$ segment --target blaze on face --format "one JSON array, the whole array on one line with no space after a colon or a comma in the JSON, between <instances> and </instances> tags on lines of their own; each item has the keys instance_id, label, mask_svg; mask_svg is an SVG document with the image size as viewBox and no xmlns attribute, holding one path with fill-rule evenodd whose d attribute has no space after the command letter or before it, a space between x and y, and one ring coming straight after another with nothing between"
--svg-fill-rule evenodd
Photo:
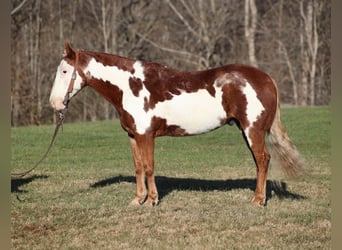
<instances>
[{"instance_id":1,"label":"blaze on face","mask_svg":"<svg viewBox=\"0 0 342 250\"><path fill-rule=\"evenodd\" d=\"M74 68L72 65L68 64L66 60L64 59L62 60L61 60L60 64L57 69L56 75L50 96L50 101L51 105L54 109L54 110L58 111L62 110L66 108L65 104L63 103L68 90L69 84L70 84ZM76 71L76 79L73 88L72 92L71 92L69 97L72 98L81 88L82 79L78 73Z\"/></svg>"}]
</instances>

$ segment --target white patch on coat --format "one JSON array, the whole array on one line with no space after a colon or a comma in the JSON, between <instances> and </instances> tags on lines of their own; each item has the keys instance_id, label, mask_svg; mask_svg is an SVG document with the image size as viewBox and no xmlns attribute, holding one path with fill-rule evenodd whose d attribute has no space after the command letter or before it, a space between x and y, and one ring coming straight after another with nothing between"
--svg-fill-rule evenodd
<instances>
[{"instance_id":1,"label":"white patch on coat","mask_svg":"<svg viewBox=\"0 0 342 250\"><path fill-rule=\"evenodd\" d=\"M91 75L95 78L105 80L103 81L108 81L112 84L115 85L124 91L128 90L130 89L129 84L129 78L134 77L139 78L142 82L145 79L143 71L144 70L142 65L140 61L135 62L133 66L134 70L134 74L130 73L132 72L126 71L121 69L116 66L106 66L101 63L96 61L95 59L91 59L88 64L86 68L85 67L84 72L88 72L89 71Z\"/></svg>"},{"instance_id":2,"label":"white patch on coat","mask_svg":"<svg viewBox=\"0 0 342 250\"><path fill-rule=\"evenodd\" d=\"M135 76L137 78L141 79L142 82L145 78L144 71L144 69L140 61L136 61L133 66L134 70L134 74L132 75Z\"/></svg>"},{"instance_id":3,"label":"white patch on coat","mask_svg":"<svg viewBox=\"0 0 342 250\"><path fill-rule=\"evenodd\" d=\"M224 85L233 83L232 79L231 78L230 74L226 73L224 74L215 80L214 85L214 86L219 87L221 87L221 89Z\"/></svg>"},{"instance_id":4,"label":"white patch on coat","mask_svg":"<svg viewBox=\"0 0 342 250\"><path fill-rule=\"evenodd\" d=\"M245 130L245 134L250 147L252 147L252 142L249 135L249 131L253 126L254 122L256 122L258 118L264 110L264 107L258 98L256 92L251 85L246 80L246 84L242 89L243 94L246 96L247 104L246 109L247 119L249 123L249 125Z\"/></svg>"},{"instance_id":5,"label":"white patch on coat","mask_svg":"<svg viewBox=\"0 0 342 250\"><path fill-rule=\"evenodd\" d=\"M65 105L63 103L65 97L70 83L71 81L71 77L74 70L74 67L69 64L63 59L57 69L57 70L53 86L51 91L50 98L50 102L54 109L59 110L65 109ZM80 75L76 72L76 80L75 80L72 93L70 94L70 98L76 94L81 88L82 79Z\"/></svg>"},{"instance_id":6,"label":"white patch on coat","mask_svg":"<svg viewBox=\"0 0 342 250\"><path fill-rule=\"evenodd\" d=\"M184 92L179 95L174 95L172 99L157 103L155 107L151 112L154 115L166 119L167 125L175 125L179 126L189 134L198 134L207 132L221 126L221 121L227 116L222 106L222 92L220 88L216 88L216 97L211 96L208 91L204 89L199 89L197 92L189 93Z\"/></svg>"}]
</instances>

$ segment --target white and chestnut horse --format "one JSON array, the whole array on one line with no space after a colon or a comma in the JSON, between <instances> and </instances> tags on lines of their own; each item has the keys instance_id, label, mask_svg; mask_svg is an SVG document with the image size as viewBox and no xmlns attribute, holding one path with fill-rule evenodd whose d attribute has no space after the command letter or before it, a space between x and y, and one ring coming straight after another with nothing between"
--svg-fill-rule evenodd
<instances>
[{"instance_id":1,"label":"white and chestnut horse","mask_svg":"<svg viewBox=\"0 0 342 250\"><path fill-rule=\"evenodd\" d=\"M265 135L269 135L270 144L284 170L292 176L297 176L303 168L303 162L296 148L290 140L285 131L280 120L279 98L276 84L267 74L253 67L234 64L197 72L181 72L157 63L138 61L109 54L80 50L74 52L66 42L64 56L57 69L56 76L50 98L51 105L57 112L66 109L69 100L83 88L89 86L99 93L115 107L119 114L122 127L128 134L134 159L136 178L136 195L131 204L141 204L154 205L158 204L158 191L155 183L154 168L154 153L155 137L160 136L182 136L202 134L213 130L226 124L235 124L239 127L254 158L256 164L257 180L256 189L252 202L257 205L264 205L266 201L266 182L270 156L265 143ZM147 189L144 183L147 177Z\"/></svg>"}]
</instances>

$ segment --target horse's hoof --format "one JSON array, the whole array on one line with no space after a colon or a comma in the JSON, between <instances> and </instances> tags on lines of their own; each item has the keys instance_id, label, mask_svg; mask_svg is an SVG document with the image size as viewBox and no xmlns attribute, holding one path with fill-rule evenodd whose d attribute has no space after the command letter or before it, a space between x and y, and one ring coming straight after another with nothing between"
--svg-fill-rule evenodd
<instances>
[{"instance_id":1,"label":"horse's hoof","mask_svg":"<svg viewBox=\"0 0 342 250\"><path fill-rule=\"evenodd\" d=\"M266 205L266 200L264 199L253 197L252 201L251 201L253 205L257 206L258 207L265 207Z\"/></svg>"},{"instance_id":2,"label":"horse's hoof","mask_svg":"<svg viewBox=\"0 0 342 250\"><path fill-rule=\"evenodd\" d=\"M144 204L144 201L139 200L138 198L134 198L129 205L132 206L139 206Z\"/></svg>"},{"instance_id":3,"label":"horse's hoof","mask_svg":"<svg viewBox=\"0 0 342 250\"><path fill-rule=\"evenodd\" d=\"M149 206L153 207L158 205L159 204L159 200L150 200L148 199L144 204L145 206Z\"/></svg>"}]
</instances>

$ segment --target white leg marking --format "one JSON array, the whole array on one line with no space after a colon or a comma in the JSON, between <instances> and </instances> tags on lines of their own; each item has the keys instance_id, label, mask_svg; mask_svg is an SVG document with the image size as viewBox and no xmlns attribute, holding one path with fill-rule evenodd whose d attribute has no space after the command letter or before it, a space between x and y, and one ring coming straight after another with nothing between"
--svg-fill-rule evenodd
<instances>
[{"instance_id":1,"label":"white leg marking","mask_svg":"<svg viewBox=\"0 0 342 250\"><path fill-rule=\"evenodd\" d=\"M246 81L246 85L242 88L242 92L245 94L247 102L246 113L249 124L249 126L244 130L248 142L250 147L252 146L252 142L249 135L249 129L253 127L253 123L257 121L258 118L264 110L264 107L258 98L256 93L252 86Z\"/></svg>"}]
</instances>

